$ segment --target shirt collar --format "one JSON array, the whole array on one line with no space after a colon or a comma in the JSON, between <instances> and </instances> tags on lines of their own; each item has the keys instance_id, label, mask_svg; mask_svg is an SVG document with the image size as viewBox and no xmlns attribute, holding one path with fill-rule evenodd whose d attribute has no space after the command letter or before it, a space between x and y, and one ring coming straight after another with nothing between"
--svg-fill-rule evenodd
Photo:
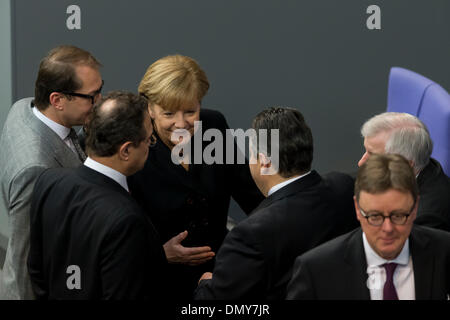
<instances>
[{"instance_id":1,"label":"shirt collar","mask_svg":"<svg viewBox=\"0 0 450 320\"><path fill-rule=\"evenodd\" d=\"M377 254L372 248L367 240L365 233L363 231L363 241L366 258L368 267L380 266L386 263L396 263L402 265L408 265L409 261L409 239L406 240L404 245L399 255L394 259L389 261L389 260L384 259Z\"/></svg>"},{"instance_id":2,"label":"shirt collar","mask_svg":"<svg viewBox=\"0 0 450 320\"><path fill-rule=\"evenodd\" d=\"M65 140L68 136L70 132L70 128L68 128L48 118L35 107L32 108L32 109L35 116L39 119L45 124L53 131L63 140Z\"/></svg>"},{"instance_id":3,"label":"shirt collar","mask_svg":"<svg viewBox=\"0 0 450 320\"><path fill-rule=\"evenodd\" d=\"M88 157L85 161L84 165L102 174L112 179L118 183L128 192L129 192L126 176L121 173L120 172L102 164Z\"/></svg>"},{"instance_id":4,"label":"shirt collar","mask_svg":"<svg viewBox=\"0 0 450 320\"><path fill-rule=\"evenodd\" d=\"M276 185L271 188L268 193L268 196L272 195L272 194L286 186L291 183L297 180L306 176L312 172L310 171L300 176L292 178Z\"/></svg>"}]
</instances>

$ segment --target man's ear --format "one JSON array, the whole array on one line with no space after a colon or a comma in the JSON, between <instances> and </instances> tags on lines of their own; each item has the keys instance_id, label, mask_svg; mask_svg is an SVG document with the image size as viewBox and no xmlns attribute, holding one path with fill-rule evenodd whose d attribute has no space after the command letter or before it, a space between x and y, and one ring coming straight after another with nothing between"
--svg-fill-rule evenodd
<instances>
[{"instance_id":1,"label":"man's ear","mask_svg":"<svg viewBox=\"0 0 450 320\"><path fill-rule=\"evenodd\" d=\"M131 150L132 142L128 141L121 145L119 149L119 158L124 161L128 161L130 156Z\"/></svg>"},{"instance_id":2,"label":"man's ear","mask_svg":"<svg viewBox=\"0 0 450 320\"><path fill-rule=\"evenodd\" d=\"M52 92L49 97L50 104L56 109L56 110L61 111L64 109L63 100L67 98L59 92Z\"/></svg>"},{"instance_id":3,"label":"man's ear","mask_svg":"<svg viewBox=\"0 0 450 320\"><path fill-rule=\"evenodd\" d=\"M269 157L268 157L263 153L259 153L258 155L260 162L261 168L270 168L271 166L271 161Z\"/></svg>"},{"instance_id":4,"label":"man's ear","mask_svg":"<svg viewBox=\"0 0 450 320\"><path fill-rule=\"evenodd\" d=\"M261 175L273 175L277 173L276 171L275 173L272 167L272 163L271 160L268 156L263 153L259 153L258 155L258 159L260 164L260 169Z\"/></svg>"}]
</instances>

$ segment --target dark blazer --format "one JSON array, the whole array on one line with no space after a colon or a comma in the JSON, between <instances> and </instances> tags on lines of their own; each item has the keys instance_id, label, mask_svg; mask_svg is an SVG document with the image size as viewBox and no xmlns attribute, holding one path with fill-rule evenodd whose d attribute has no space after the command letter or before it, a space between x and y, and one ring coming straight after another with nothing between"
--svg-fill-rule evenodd
<instances>
[{"instance_id":1,"label":"dark blazer","mask_svg":"<svg viewBox=\"0 0 450 320\"><path fill-rule=\"evenodd\" d=\"M346 175L337 173L329 174L324 180L315 170L310 174L289 184L265 199L254 212L251 216L236 226L227 236L218 254L212 280L202 280L196 292L196 299L285 299L286 287L291 275L291 268L297 256L322 243L349 231L358 226L353 203L353 186L352 179Z\"/></svg>"},{"instance_id":2,"label":"dark blazer","mask_svg":"<svg viewBox=\"0 0 450 320\"><path fill-rule=\"evenodd\" d=\"M164 243L184 230L188 230L188 238L183 242L184 246L210 246L216 254L227 232L226 225L230 200L232 196L246 213L250 213L264 198L253 181L247 164L234 164L230 165L216 164L191 164L187 172L182 166L173 164L169 148L158 138L157 145L150 147L148 159L143 170L128 178L131 194L149 215ZM212 262L195 267L183 265L169 265L170 279L168 279L168 285L173 293L173 298L190 299L203 272L212 271ZM228 127L224 116L217 111L202 109L200 115L203 132L211 128L219 129L225 138L225 131ZM195 149L195 138L192 138L192 149ZM211 143L206 142L202 146L202 150ZM226 150L222 153L226 156Z\"/></svg>"},{"instance_id":3,"label":"dark blazer","mask_svg":"<svg viewBox=\"0 0 450 320\"><path fill-rule=\"evenodd\" d=\"M28 266L34 292L39 299L136 299L162 297L161 284L164 269L167 263L161 243L157 233L146 215L123 187L108 177L85 166L74 169L51 169L44 172L37 181L32 201L31 212L31 234ZM66 283L68 279L67 268L72 265L78 266L81 271L81 290L69 290Z\"/></svg>"},{"instance_id":4,"label":"dark blazer","mask_svg":"<svg viewBox=\"0 0 450 320\"><path fill-rule=\"evenodd\" d=\"M295 264L292 278L288 286L288 299L328 300L332 299L357 300L370 300L370 293L366 284L368 277L366 270L367 266L362 237L362 230L359 228L351 232L318 247L297 258ZM435 300L442 299L447 299L450 292L450 233L439 230L421 226L414 226L409 238L410 252L412 257L416 295L417 300L431 299Z\"/></svg>"},{"instance_id":5,"label":"dark blazer","mask_svg":"<svg viewBox=\"0 0 450 320\"><path fill-rule=\"evenodd\" d=\"M417 180L420 196L417 217L414 223L421 225L440 229L450 231L450 178L445 175L439 162L431 158L429 163L419 174Z\"/></svg>"}]
</instances>

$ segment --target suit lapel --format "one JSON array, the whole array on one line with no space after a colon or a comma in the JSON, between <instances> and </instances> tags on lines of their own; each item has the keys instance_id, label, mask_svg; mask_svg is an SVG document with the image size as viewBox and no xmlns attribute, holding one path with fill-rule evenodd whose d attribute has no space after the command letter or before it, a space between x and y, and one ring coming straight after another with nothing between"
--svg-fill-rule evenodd
<instances>
[{"instance_id":1,"label":"suit lapel","mask_svg":"<svg viewBox=\"0 0 450 320\"><path fill-rule=\"evenodd\" d=\"M412 257L413 265L415 288L416 300L427 300L432 298L432 286L434 274L434 263L435 265L434 257L431 250L429 250L429 238L414 227L413 228L410 237L410 253Z\"/></svg>"},{"instance_id":2,"label":"suit lapel","mask_svg":"<svg viewBox=\"0 0 450 320\"><path fill-rule=\"evenodd\" d=\"M346 264L344 272L347 286L347 291L349 299L370 300L370 292L367 286L367 281L368 277L367 272L367 264L362 237L362 230L359 228L353 233L348 242L344 255L344 260Z\"/></svg>"},{"instance_id":3,"label":"suit lapel","mask_svg":"<svg viewBox=\"0 0 450 320\"><path fill-rule=\"evenodd\" d=\"M51 148L54 159L63 167L73 167L81 164L80 160L79 160L77 155L70 149L58 135L45 124L34 115L32 110L33 102L28 106L23 109L22 118L25 124L39 136L43 139L47 146Z\"/></svg>"}]
</instances>

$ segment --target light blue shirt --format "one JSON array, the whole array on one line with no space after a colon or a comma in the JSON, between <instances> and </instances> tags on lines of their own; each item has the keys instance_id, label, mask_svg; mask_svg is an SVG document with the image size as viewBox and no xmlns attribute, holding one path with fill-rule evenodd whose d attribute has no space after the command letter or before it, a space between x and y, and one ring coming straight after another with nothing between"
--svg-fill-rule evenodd
<instances>
[{"instance_id":1,"label":"light blue shirt","mask_svg":"<svg viewBox=\"0 0 450 320\"><path fill-rule=\"evenodd\" d=\"M84 165L112 179L118 183L128 192L129 192L126 176L121 173L120 172L102 164L88 157L85 161Z\"/></svg>"}]
</instances>

